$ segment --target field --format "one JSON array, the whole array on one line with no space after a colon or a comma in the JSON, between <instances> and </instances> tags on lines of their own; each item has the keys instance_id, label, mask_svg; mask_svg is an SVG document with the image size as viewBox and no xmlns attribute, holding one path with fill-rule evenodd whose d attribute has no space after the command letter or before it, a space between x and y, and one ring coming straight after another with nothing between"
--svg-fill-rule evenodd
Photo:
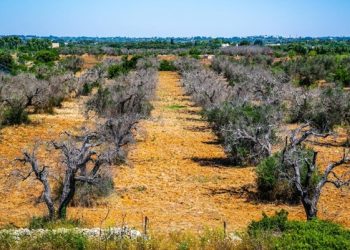
<instances>
[{"instance_id":1,"label":"field","mask_svg":"<svg viewBox=\"0 0 350 250\"><path fill-rule=\"evenodd\" d=\"M150 227L154 230L164 232L184 230L200 231L208 227L221 227L226 221L230 230L243 230L253 220L259 219L263 211L270 215L281 209L289 210L291 219L305 219L301 206L277 205L273 203L259 203L250 199L241 189L248 185L254 186L255 174L252 167L235 167L227 161L223 150L209 126L200 116L200 108L196 107L184 93L180 85L180 75L172 72L160 72L157 92L153 103L154 109L150 118L141 122L138 126L136 143L133 147L127 164L117 171L115 192L109 197L101 200L99 205L93 208L71 208L70 217L84 220L91 227L99 225L110 226L124 223L142 230L143 217L147 215L150 220ZM2 140L0 146L0 152L7 166L2 172L0 216L1 225L13 224L17 226L25 226L33 215L43 215L44 205L34 204L40 193L40 186L25 182L15 183L13 160L20 155L22 149L33 145L35 141L48 141L59 138L61 132L74 130L86 122L82 113L83 98L65 102L62 108L57 109L55 115L31 115L32 124L6 128L2 130ZM350 226L348 219L350 195L345 191L339 191L334 188L327 188L321 199L320 206L321 218L333 220L346 226ZM329 161L340 158L343 149L335 146L315 146L316 150L326 156L319 159L321 166L325 166ZM43 153L42 157L51 159L47 162L54 162L58 159L57 155L53 157ZM92 62L88 60L88 67ZM344 140L338 137L338 141Z\"/></svg>"},{"instance_id":2,"label":"field","mask_svg":"<svg viewBox=\"0 0 350 250\"><path fill-rule=\"evenodd\" d=\"M325 239L325 247L339 244L324 236L329 232L340 237L338 241L349 245L350 211L349 172L350 79L348 74L350 46L344 41L308 41L286 42L278 46L256 45L243 40L235 45L217 47L217 41L204 41L195 44L142 42L138 43L80 42L56 48L36 49L25 40L20 47L0 51L1 68L0 79L0 162L3 170L0 176L0 248L6 245L7 229L29 228L34 235L42 227L55 235L62 228L119 228L123 237L116 239L92 239L88 248L94 248L94 244L125 244L124 240L132 240L127 244L150 244L144 249L153 249L154 242L168 242L154 249L179 249L271 249L290 240L291 234L299 237L298 230L305 230L305 237L300 239L301 249L310 241L315 243ZM9 243L20 249L26 241L27 234ZM127 236L129 228L136 229L143 236L136 239ZM46 48L47 40L33 39L36 48ZM11 46L13 38L0 38ZM77 237L86 237L80 231ZM10 231L10 236L18 231Z\"/></svg>"}]
</instances>

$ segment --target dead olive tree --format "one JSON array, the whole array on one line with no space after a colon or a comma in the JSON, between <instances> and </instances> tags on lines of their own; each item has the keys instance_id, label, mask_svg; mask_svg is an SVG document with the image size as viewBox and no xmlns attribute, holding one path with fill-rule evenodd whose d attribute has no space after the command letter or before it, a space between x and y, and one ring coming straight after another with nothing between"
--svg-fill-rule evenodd
<instances>
[{"instance_id":1,"label":"dead olive tree","mask_svg":"<svg viewBox=\"0 0 350 250\"><path fill-rule=\"evenodd\" d=\"M235 56L248 56L265 55L269 55L273 54L273 50L271 48L262 46L255 46L251 45L249 46L230 46L222 48L221 49L222 54L230 55Z\"/></svg>"},{"instance_id":2,"label":"dead olive tree","mask_svg":"<svg viewBox=\"0 0 350 250\"><path fill-rule=\"evenodd\" d=\"M322 173L316 163L318 152L313 152L313 157L301 157L297 152L302 148L305 141L311 137L320 137L324 138L330 135L329 133L325 134L320 134L308 125L304 125L293 131L282 152L282 156L281 158L282 164L285 168L290 170L288 175L284 176L284 178L288 178L295 187L298 192L308 220L310 220L317 217L317 207L323 188L326 184L331 184L337 188L350 185L350 170L348 165L344 165L350 162L350 157L348 153L344 151L344 153L341 159L335 162L330 163ZM346 170L343 170L341 175L335 171L341 166L344 166Z\"/></svg>"},{"instance_id":3,"label":"dead olive tree","mask_svg":"<svg viewBox=\"0 0 350 250\"><path fill-rule=\"evenodd\" d=\"M155 69L139 69L141 70L134 71L125 76L121 76L116 79L110 80L108 82L105 86L100 86L96 94L91 97L86 106L87 112L92 111L96 112L100 116L106 118L113 118L118 117L119 114L139 114L148 115L151 109L149 101L154 94L157 77Z\"/></svg>"},{"instance_id":4,"label":"dead olive tree","mask_svg":"<svg viewBox=\"0 0 350 250\"><path fill-rule=\"evenodd\" d=\"M207 69L202 69L198 70L185 71L183 74L182 83L185 88L187 94L191 96L193 101L197 104L205 108L209 108L213 106L218 105L229 99L232 95L232 89L220 76L213 72Z\"/></svg>"},{"instance_id":5,"label":"dead olive tree","mask_svg":"<svg viewBox=\"0 0 350 250\"><path fill-rule=\"evenodd\" d=\"M29 178L33 173L36 178L43 186L43 197L49 212L48 217L51 221L56 218L63 219L66 217L66 211L68 206L74 198L77 182L94 184L98 180L102 168L115 162L117 155L115 151L100 151L96 150L103 145L103 140L101 140L101 135L95 133L91 133L83 136L75 137L69 135L67 139L61 142L52 142L53 147L60 152L62 160L61 164L64 170L62 190L58 194L58 200L57 205L52 194L52 190L49 178L49 167L40 163L37 156L37 151L38 147L36 146L32 152L24 151L23 155L24 157L18 160L31 167L31 169L24 179Z\"/></svg>"}]
</instances>

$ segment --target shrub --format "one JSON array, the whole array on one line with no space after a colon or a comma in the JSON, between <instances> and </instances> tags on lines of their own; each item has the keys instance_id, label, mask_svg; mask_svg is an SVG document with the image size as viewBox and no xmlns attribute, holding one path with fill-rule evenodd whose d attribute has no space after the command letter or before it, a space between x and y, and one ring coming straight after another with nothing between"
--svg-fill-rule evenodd
<instances>
[{"instance_id":1,"label":"shrub","mask_svg":"<svg viewBox=\"0 0 350 250\"><path fill-rule=\"evenodd\" d=\"M91 95L91 93L94 88L98 88L100 86L98 82L90 83L86 83L88 82L84 83L82 88L80 92L80 94L84 96L88 96L90 93Z\"/></svg>"},{"instance_id":2,"label":"shrub","mask_svg":"<svg viewBox=\"0 0 350 250\"><path fill-rule=\"evenodd\" d=\"M275 215L270 217L263 213L263 218L259 221L254 221L249 224L248 229L248 234L256 236L260 233L264 231L281 232L282 232L286 229L286 225L288 220L288 212L284 210L283 210L276 212Z\"/></svg>"},{"instance_id":3,"label":"shrub","mask_svg":"<svg viewBox=\"0 0 350 250\"><path fill-rule=\"evenodd\" d=\"M66 231L59 232L55 231L50 231L38 236L32 237L26 240L23 240L20 242L19 249L73 249L78 249L80 250L87 249L88 245L88 238L82 234L73 230Z\"/></svg>"},{"instance_id":4,"label":"shrub","mask_svg":"<svg viewBox=\"0 0 350 250\"><path fill-rule=\"evenodd\" d=\"M255 246L260 249L340 249L350 249L350 231L345 229L338 225L330 222L324 221L314 220L306 222L300 221L288 221L287 218L288 212L281 210L283 211L278 212L273 216L269 217L264 214L262 219L259 221L255 221L250 224L248 228L248 232L249 236L247 240L241 244L243 246L252 245L248 242L255 242ZM264 239L266 240L256 243L256 239Z\"/></svg>"},{"instance_id":5,"label":"shrub","mask_svg":"<svg viewBox=\"0 0 350 250\"><path fill-rule=\"evenodd\" d=\"M128 70L122 65L114 64L116 65L111 65L108 69L108 78L115 78L128 73Z\"/></svg>"},{"instance_id":6,"label":"shrub","mask_svg":"<svg viewBox=\"0 0 350 250\"><path fill-rule=\"evenodd\" d=\"M8 106L3 109L1 116L1 121L2 125L17 125L30 122L29 121L29 119L28 114L24 107L21 106L21 105L18 105L14 106Z\"/></svg>"},{"instance_id":7,"label":"shrub","mask_svg":"<svg viewBox=\"0 0 350 250\"><path fill-rule=\"evenodd\" d=\"M256 106L258 105L236 103L230 102L232 103L226 103L216 108L210 109L205 112L208 121L212 123L215 129L224 143L225 149L234 163L240 165L254 164L258 162L271 154L271 145L276 139L273 127L276 122L275 115L275 111L273 107L268 105Z\"/></svg>"},{"instance_id":8,"label":"shrub","mask_svg":"<svg viewBox=\"0 0 350 250\"><path fill-rule=\"evenodd\" d=\"M160 63L159 70L162 71L176 71L176 66L175 68L174 63L167 60L162 60Z\"/></svg>"},{"instance_id":9,"label":"shrub","mask_svg":"<svg viewBox=\"0 0 350 250\"><path fill-rule=\"evenodd\" d=\"M123 56L121 64L112 64L108 69L108 77L111 78L115 78L126 74L130 71L136 69L137 67L138 60L142 58L141 56L136 56L138 55L134 56L129 60L127 56Z\"/></svg>"},{"instance_id":10,"label":"shrub","mask_svg":"<svg viewBox=\"0 0 350 250\"><path fill-rule=\"evenodd\" d=\"M323 56L301 57L294 61L289 61L284 64L286 72L302 86L309 86L316 83L316 81L330 79L332 72L334 72L336 65L336 61L334 56L327 56L321 55Z\"/></svg>"},{"instance_id":11,"label":"shrub","mask_svg":"<svg viewBox=\"0 0 350 250\"><path fill-rule=\"evenodd\" d=\"M314 128L320 132L328 132L334 129L335 126L349 124L350 112L350 95L344 91L340 86L332 86L321 90L313 90L309 93L304 93L296 92L293 98L290 110L290 122L296 122L309 123L312 128Z\"/></svg>"},{"instance_id":12,"label":"shrub","mask_svg":"<svg viewBox=\"0 0 350 250\"><path fill-rule=\"evenodd\" d=\"M77 227L81 227L83 224L81 220L73 220L75 219L67 220L57 220L53 221L46 217L32 217L30 221L29 220L28 228L32 230L33 229L56 229L63 228L72 229Z\"/></svg>"},{"instance_id":13,"label":"shrub","mask_svg":"<svg viewBox=\"0 0 350 250\"><path fill-rule=\"evenodd\" d=\"M4 250L13 249L16 245L16 240L14 236L11 233L3 231L4 232L0 232L0 250Z\"/></svg>"},{"instance_id":14,"label":"shrub","mask_svg":"<svg viewBox=\"0 0 350 250\"><path fill-rule=\"evenodd\" d=\"M258 193L260 199L272 201L280 201L292 203L300 203L300 197L298 192L296 189L291 177L293 175L291 171L295 171L291 167L282 162L283 161L281 153L277 153L262 161L255 169L257 176L256 180ZM294 152L292 157L300 159L306 159L311 163L314 153L311 149L301 148L298 151ZM303 184L306 179L307 167L307 163L304 163L301 169L301 180ZM317 170L314 175L312 180L315 186L320 176Z\"/></svg>"},{"instance_id":15,"label":"shrub","mask_svg":"<svg viewBox=\"0 0 350 250\"><path fill-rule=\"evenodd\" d=\"M43 50L38 52L37 52L35 56L35 60L40 63L50 63L55 61L59 59L59 56L57 51L53 50Z\"/></svg>"},{"instance_id":16,"label":"shrub","mask_svg":"<svg viewBox=\"0 0 350 250\"><path fill-rule=\"evenodd\" d=\"M61 63L64 68L71 71L75 73L81 70L84 64L84 61L79 57L73 56L69 56L71 57L67 57L62 60Z\"/></svg>"},{"instance_id":17,"label":"shrub","mask_svg":"<svg viewBox=\"0 0 350 250\"><path fill-rule=\"evenodd\" d=\"M109 195L113 192L114 188L114 184L113 179L110 175L105 174L97 178L96 182L92 184L88 183L78 183L76 186L76 190L74 198L72 201L72 206L92 207L93 206L98 202L98 198L105 197Z\"/></svg>"},{"instance_id":18,"label":"shrub","mask_svg":"<svg viewBox=\"0 0 350 250\"><path fill-rule=\"evenodd\" d=\"M2 71L7 73L12 71L14 69L15 65L14 61L10 53L2 52L0 50L0 72Z\"/></svg>"}]
</instances>

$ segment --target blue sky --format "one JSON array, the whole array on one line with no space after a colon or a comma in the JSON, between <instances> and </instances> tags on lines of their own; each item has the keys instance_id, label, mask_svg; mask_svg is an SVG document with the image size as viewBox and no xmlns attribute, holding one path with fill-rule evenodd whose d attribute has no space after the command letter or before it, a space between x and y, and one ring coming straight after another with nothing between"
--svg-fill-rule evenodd
<instances>
[{"instance_id":1,"label":"blue sky","mask_svg":"<svg viewBox=\"0 0 350 250\"><path fill-rule=\"evenodd\" d=\"M227 37L238 36L261 35L303 36L350 36L350 0L228 0L178 0L174 1L160 0L126 0L122 1L116 0L0 0L0 35L18 34L72 36L119 36L142 37L165 36L222 36Z\"/></svg>"}]
</instances>

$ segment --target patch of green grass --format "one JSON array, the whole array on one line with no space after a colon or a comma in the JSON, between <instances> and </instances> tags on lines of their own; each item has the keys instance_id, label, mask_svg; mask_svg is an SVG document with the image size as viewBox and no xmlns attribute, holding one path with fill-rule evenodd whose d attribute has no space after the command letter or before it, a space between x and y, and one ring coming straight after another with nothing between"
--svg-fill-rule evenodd
<instances>
[{"instance_id":1,"label":"patch of green grass","mask_svg":"<svg viewBox=\"0 0 350 250\"><path fill-rule=\"evenodd\" d=\"M49 218L43 217L32 217L30 221L29 222L28 228L31 229L51 229L64 228L68 228L70 229L83 226L83 222L80 220L75 220L71 219L65 220L57 220L51 221L47 219Z\"/></svg>"},{"instance_id":2,"label":"patch of green grass","mask_svg":"<svg viewBox=\"0 0 350 250\"><path fill-rule=\"evenodd\" d=\"M185 109L186 107L186 106L175 104L174 105L170 105L165 108L172 110L176 110Z\"/></svg>"}]
</instances>

